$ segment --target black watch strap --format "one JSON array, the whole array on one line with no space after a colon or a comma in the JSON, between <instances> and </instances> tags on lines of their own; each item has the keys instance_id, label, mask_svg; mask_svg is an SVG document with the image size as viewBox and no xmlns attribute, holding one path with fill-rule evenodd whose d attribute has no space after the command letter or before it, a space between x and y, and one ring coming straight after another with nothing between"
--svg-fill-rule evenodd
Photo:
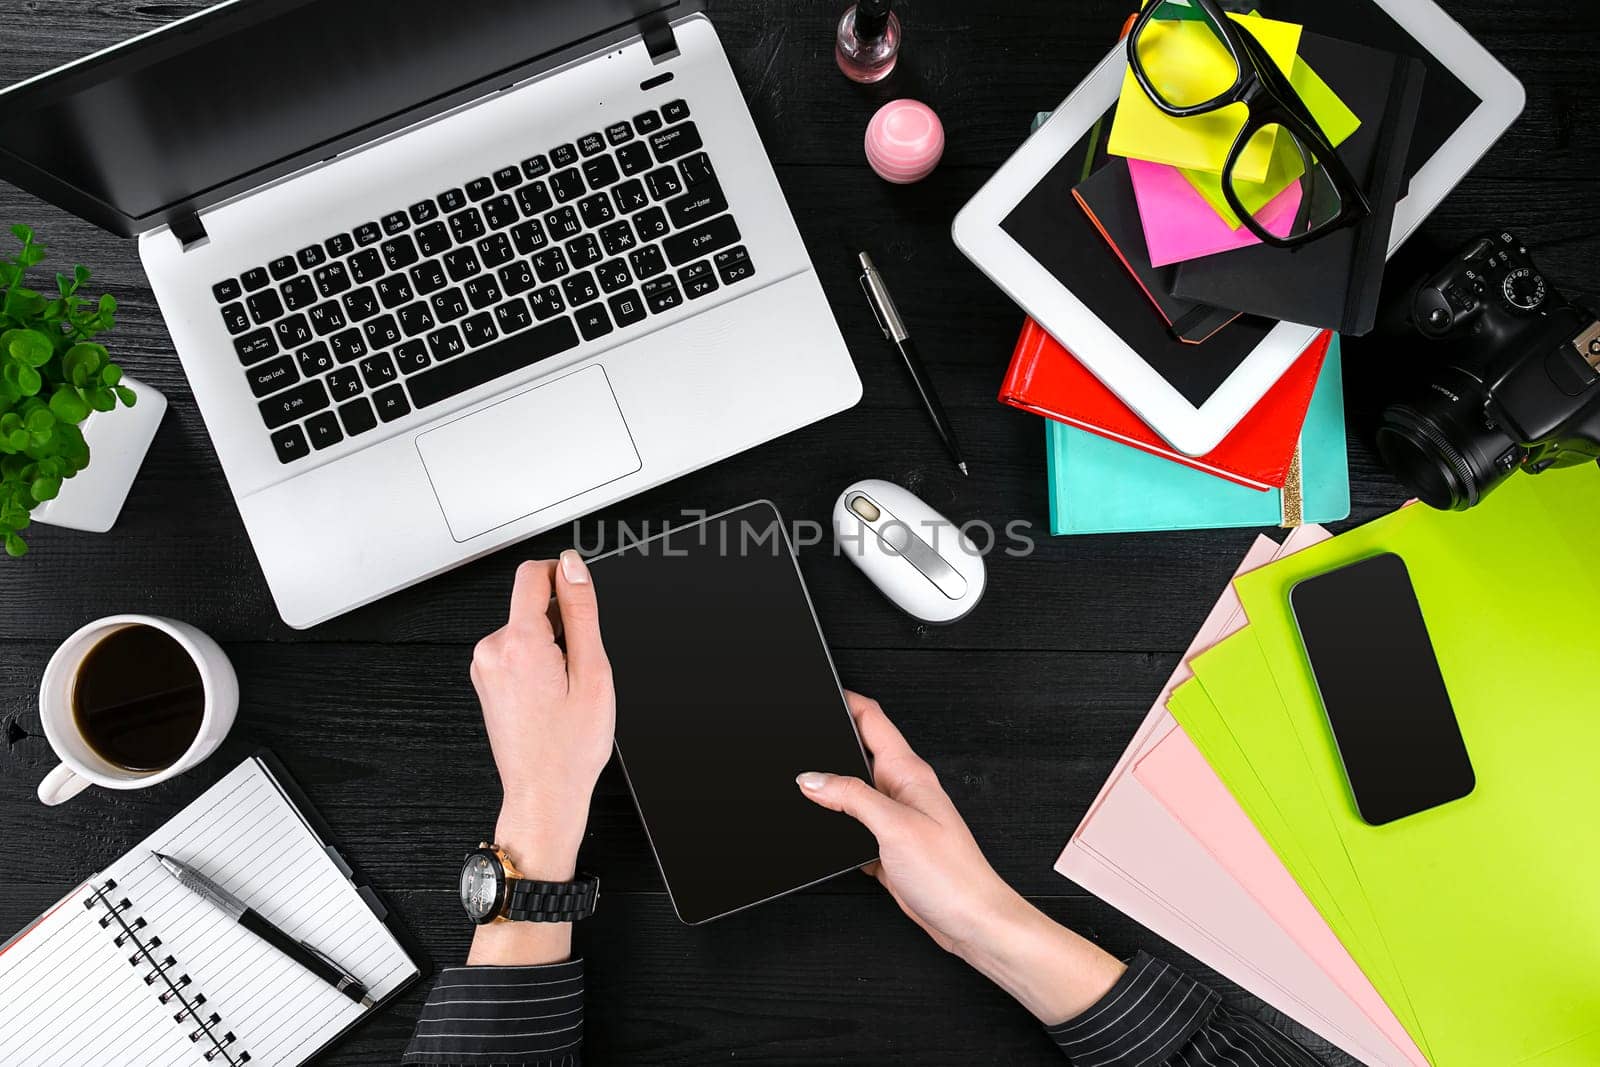
<instances>
[{"instance_id":1,"label":"black watch strap","mask_svg":"<svg viewBox=\"0 0 1600 1067\"><path fill-rule=\"evenodd\" d=\"M503 916L510 921L569 923L590 917L596 911L599 889L599 879L591 875L580 874L571 882L556 883L527 880L512 880L509 885L509 893Z\"/></svg>"}]
</instances>

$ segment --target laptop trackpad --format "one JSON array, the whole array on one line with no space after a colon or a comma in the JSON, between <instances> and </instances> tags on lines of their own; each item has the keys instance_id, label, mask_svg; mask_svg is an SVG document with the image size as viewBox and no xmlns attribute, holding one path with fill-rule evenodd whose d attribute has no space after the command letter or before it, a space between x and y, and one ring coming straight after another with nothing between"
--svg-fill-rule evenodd
<instances>
[{"instance_id":1,"label":"laptop trackpad","mask_svg":"<svg viewBox=\"0 0 1600 1067\"><path fill-rule=\"evenodd\" d=\"M603 369L597 365L531 389L418 436L418 449L454 541L463 542L638 471L642 465Z\"/></svg>"}]
</instances>

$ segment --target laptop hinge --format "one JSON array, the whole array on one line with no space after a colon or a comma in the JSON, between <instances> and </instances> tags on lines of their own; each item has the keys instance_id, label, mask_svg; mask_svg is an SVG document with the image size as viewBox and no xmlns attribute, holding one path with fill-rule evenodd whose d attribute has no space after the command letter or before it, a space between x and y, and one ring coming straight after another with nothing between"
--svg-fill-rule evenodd
<instances>
[{"instance_id":1,"label":"laptop hinge","mask_svg":"<svg viewBox=\"0 0 1600 1067\"><path fill-rule=\"evenodd\" d=\"M208 235L197 214L189 211L173 218L169 223L171 231L177 237L186 252L208 240Z\"/></svg>"},{"instance_id":2,"label":"laptop hinge","mask_svg":"<svg viewBox=\"0 0 1600 1067\"><path fill-rule=\"evenodd\" d=\"M658 12L645 17L641 23L642 36L652 63L659 63L678 55L678 46L670 23L665 16Z\"/></svg>"}]
</instances>

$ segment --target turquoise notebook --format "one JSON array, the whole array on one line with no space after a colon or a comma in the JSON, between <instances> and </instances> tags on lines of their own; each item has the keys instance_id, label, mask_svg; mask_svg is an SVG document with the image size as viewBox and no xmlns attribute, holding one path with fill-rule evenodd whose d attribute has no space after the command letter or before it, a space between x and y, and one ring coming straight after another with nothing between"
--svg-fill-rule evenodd
<instances>
[{"instance_id":1,"label":"turquoise notebook","mask_svg":"<svg viewBox=\"0 0 1600 1067\"><path fill-rule=\"evenodd\" d=\"M1293 525L1293 515L1285 513L1283 492L1250 489L1068 425L1046 420L1051 532L1062 535ZM1300 446L1301 523L1323 523L1347 518L1351 508L1339 337L1335 335L1311 402Z\"/></svg>"}]
</instances>

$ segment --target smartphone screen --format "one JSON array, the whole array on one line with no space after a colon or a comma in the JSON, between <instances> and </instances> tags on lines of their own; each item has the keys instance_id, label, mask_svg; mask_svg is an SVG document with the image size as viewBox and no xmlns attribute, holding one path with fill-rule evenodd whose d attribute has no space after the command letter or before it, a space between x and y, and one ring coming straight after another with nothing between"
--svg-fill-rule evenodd
<instances>
[{"instance_id":1,"label":"smartphone screen","mask_svg":"<svg viewBox=\"0 0 1600 1067\"><path fill-rule=\"evenodd\" d=\"M1367 824L1382 825L1464 797L1474 789L1475 776L1406 566L1398 555L1384 554L1302 581L1291 592L1292 609L1358 811Z\"/></svg>"}]
</instances>

